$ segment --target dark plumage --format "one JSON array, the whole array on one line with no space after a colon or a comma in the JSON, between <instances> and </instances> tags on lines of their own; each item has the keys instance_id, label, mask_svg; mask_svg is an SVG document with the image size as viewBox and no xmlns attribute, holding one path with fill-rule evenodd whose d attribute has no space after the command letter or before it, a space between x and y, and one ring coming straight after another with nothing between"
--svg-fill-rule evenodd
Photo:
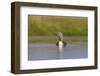
<instances>
[{"instance_id":1,"label":"dark plumage","mask_svg":"<svg viewBox=\"0 0 100 76\"><path fill-rule=\"evenodd\" d=\"M64 48L67 44L64 40L63 43ZM55 43L57 44L56 45L58 46L59 41Z\"/></svg>"},{"instance_id":2,"label":"dark plumage","mask_svg":"<svg viewBox=\"0 0 100 76\"><path fill-rule=\"evenodd\" d=\"M64 41L63 33L62 32L58 32L57 34L56 32L58 39L58 43L57 41L56 45L59 46L59 43L62 42L64 47L65 46L68 44Z\"/></svg>"}]
</instances>

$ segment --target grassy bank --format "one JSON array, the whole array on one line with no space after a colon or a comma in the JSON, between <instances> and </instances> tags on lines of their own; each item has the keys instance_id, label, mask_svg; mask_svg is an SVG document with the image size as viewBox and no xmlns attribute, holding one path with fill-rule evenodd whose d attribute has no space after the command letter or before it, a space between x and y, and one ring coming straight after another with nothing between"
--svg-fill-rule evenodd
<instances>
[{"instance_id":1,"label":"grassy bank","mask_svg":"<svg viewBox=\"0 0 100 76\"><path fill-rule=\"evenodd\" d=\"M28 39L30 44L31 43L54 43L54 45L57 41L57 37L55 36L30 36ZM68 43L82 42L87 42L87 37L85 36L66 36L65 38L64 36L64 41Z\"/></svg>"},{"instance_id":2,"label":"grassy bank","mask_svg":"<svg viewBox=\"0 0 100 76\"><path fill-rule=\"evenodd\" d=\"M29 15L28 18L28 35L31 36L54 36L54 33L57 32L61 32L65 35L63 36L86 36L87 34L87 21L88 21L86 17L70 17L56 16L35 16Z\"/></svg>"}]
</instances>

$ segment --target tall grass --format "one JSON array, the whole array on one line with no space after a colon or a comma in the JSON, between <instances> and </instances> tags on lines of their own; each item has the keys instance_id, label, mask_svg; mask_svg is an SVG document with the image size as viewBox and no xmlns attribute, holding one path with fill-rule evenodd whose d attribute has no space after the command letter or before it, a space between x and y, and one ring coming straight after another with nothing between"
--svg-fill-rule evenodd
<instances>
[{"instance_id":1,"label":"tall grass","mask_svg":"<svg viewBox=\"0 0 100 76\"><path fill-rule=\"evenodd\" d=\"M43 16L29 15L28 18L28 35L31 36L51 36L55 35L55 32L61 32L65 35L63 36L87 36L87 31L88 31L87 27L88 21L87 17L71 17L57 16Z\"/></svg>"}]
</instances>

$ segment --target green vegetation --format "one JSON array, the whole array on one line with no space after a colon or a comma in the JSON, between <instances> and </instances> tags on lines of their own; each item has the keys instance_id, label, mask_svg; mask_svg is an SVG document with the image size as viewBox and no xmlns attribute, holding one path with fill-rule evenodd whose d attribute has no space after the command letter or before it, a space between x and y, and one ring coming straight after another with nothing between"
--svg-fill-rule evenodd
<instances>
[{"instance_id":1,"label":"green vegetation","mask_svg":"<svg viewBox=\"0 0 100 76\"><path fill-rule=\"evenodd\" d=\"M56 36L29 36L29 40L28 38L29 43L54 43L54 45L57 41L58 40ZM65 42L70 43L78 43L87 42L87 37L85 36L65 36L64 39Z\"/></svg>"},{"instance_id":2,"label":"green vegetation","mask_svg":"<svg viewBox=\"0 0 100 76\"><path fill-rule=\"evenodd\" d=\"M32 16L34 15L29 15L28 18L28 35L31 36L55 36L55 32L61 32L65 35L63 36L87 36L87 30L88 32L87 28L87 24L88 22L87 17L71 17L57 16L34 16L36 15Z\"/></svg>"}]
</instances>

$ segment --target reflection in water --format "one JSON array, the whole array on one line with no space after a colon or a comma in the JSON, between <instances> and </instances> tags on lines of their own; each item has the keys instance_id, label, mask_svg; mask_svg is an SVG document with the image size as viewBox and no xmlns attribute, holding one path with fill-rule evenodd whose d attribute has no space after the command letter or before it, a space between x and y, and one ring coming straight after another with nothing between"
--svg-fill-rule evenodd
<instances>
[{"instance_id":1,"label":"reflection in water","mask_svg":"<svg viewBox=\"0 0 100 76\"><path fill-rule=\"evenodd\" d=\"M88 56L88 52L87 43L85 44L77 44L79 45L75 44L69 44L65 47L62 48L55 45L56 44L51 44L41 43L43 44L39 43L33 44L34 43L29 43L28 48L28 60L48 60L63 59L72 59L87 58Z\"/></svg>"},{"instance_id":2,"label":"reflection in water","mask_svg":"<svg viewBox=\"0 0 100 76\"><path fill-rule=\"evenodd\" d=\"M58 54L60 59L64 58L63 57L63 46L57 46Z\"/></svg>"}]
</instances>

